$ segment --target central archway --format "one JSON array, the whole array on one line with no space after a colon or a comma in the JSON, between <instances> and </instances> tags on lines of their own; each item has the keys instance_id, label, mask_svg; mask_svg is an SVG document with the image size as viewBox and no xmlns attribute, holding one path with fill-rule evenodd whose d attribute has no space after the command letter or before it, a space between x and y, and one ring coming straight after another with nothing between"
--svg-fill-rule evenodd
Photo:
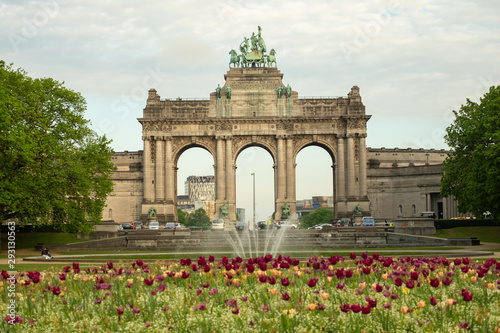
<instances>
[{"instance_id":1,"label":"central archway","mask_svg":"<svg viewBox=\"0 0 500 333\"><path fill-rule=\"evenodd\" d=\"M296 184L295 163L298 152L305 147L313 145L322 147L331 155L334 166L335 201L337 217L349 216L358 204L365 214L369 214L369 203L366 189L367 171L366 144L366 123L369 119L361 100L358 87L353 86L347 97L299 99L297 91L289 90L283 95L278 92L286 87L282 81L283 75L274 67L252 68L231 68L224 77L227 83L220 89L225 92L231 86L230 94L210 93L210 100L162 100L154 89L150 89L143 117L139 119L143 127L144 152L143 157L144 196L141 219L147 219L148 208L154 207L166 217L175 217L177 201L175 193L177 161L182 152L191 147L200 147L210 152L214 160L215 188L215 217L222 217L230 221L236 221L236 158L247 147L258 146L268 151L274 163L274 194L275 220L282 220L282 207L289 204L291 216L296 213ZM221 216L220 208L226 204L228 208L228 216Z\"/></svg>"}]
</instances>

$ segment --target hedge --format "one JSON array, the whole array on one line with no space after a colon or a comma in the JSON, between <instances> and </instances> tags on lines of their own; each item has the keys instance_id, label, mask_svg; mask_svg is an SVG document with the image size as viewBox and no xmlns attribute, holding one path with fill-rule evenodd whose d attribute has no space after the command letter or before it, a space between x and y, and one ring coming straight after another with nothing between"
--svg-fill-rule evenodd
<instances>
[{"instance_id":1,"label":"hedge","mask_svg":"<svg viewBox=\"0 0 500 333\"><path fill-rule=\"evenodd\" d=\"M489 219L441 219L435 221L435 227L437 230L444 229L448 229L458 227L463 227L496 226L500 226L500 223L496 222L495 220Z\"/></svg>"}]
</instances>

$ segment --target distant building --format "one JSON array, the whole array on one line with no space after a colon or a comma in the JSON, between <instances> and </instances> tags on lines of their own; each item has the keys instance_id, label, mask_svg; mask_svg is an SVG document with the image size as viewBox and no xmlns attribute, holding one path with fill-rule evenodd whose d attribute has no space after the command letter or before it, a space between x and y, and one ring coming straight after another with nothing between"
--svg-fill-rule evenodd
<instances>
[{"instance_id":1,"label":"distant building","mask_svg":"<svg viewBox=\"0 0 500 333\"><path fill-rule=\"evenodd\" d=\"M187 177L185 184L185 194L189 196L189 200L193 202L198 201L211 200L215 200L215 178L212 174L208 176L191 176Z\"/></svg>"},{"instance_id":2,"label":"distant building","mask_svg":"<svg viewBox=\"0 0 500 333\"><path fill-rule=\"evenodd\" d=\"M242 221L245 222L246 220L245 213L245 209L243 208L236 208L236 212L238 217L239 217L238 221Z\"/></svg>"},{"instance_id":3,"label":"distant building","mask_svg":"<svg viewBox=\"0 0 500 333\"><path fill-rule=\"evenodd\" d=\"M323 207L328 208L333 210L334 203L333 196L314 196L310 199L304 199L296 201L297 216L299 221L306 215L314 211L319 208Z\"/></svg>"}]
</instances>

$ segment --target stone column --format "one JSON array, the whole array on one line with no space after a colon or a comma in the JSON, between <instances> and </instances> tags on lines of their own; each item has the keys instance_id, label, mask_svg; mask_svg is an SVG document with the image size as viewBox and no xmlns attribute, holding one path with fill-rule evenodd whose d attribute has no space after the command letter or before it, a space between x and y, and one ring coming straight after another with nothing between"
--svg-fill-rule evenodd
<instances>
[{"instance_id":1,"label":"stone column","mask_svg":"<svg viewBox=\"0 0 500 333\"><path fill-rule=\"evenodd\" d=\"M225 178L224 161L225 163L224 156L224 142L222 136L219 136L215 139L217 140L216 147L216 162L215 160L216 168L216 176L215 180L216 184L216 216L219 216L219 207L224 204L225 198Z\"/></svg>"},{"instance_id":2,"label":"stone column","mask_svg":"<svg viewBox=\"0 0 500 333\"><path fill-rule=\"evenodd\" d=\"M286 195L286 174L285 155L286 151L285 150L284 141L282 136L279 136L278 139L277 151L278 153L278 197L280 200L284 200Z\"/></svg>"},{"instance_id":3,"label":"stone column","mask_svg":"<svg viewBox=\"0 0 500 333\"><path fill-rule=\"evenodd\" d=\"M165 151L166 177L165 181L166 193L166 201L169 205L174 203L174 195L176 183L174 181L175 177L174 176L174 164L172 154L172 140L171 136L166 138Z\"/></svg>"},{"instance_id":4,"label":"stone column","mask_svg":"<svg viewBox=\"0 0 500 333\"><path fill-rule=\"evenodd\" d=\"M344 137L338 137L337 142L338 148L336 165L337 169L336 175L337 189L337 200L342 202L345 198L345 188L346 184L345 179L345 158L344 141Z\"/></svg>"},{"instance_id":5,"label":"stone column","mask_svg":"<svg viewBox=\"0 0 500 333\"><path fill-rule=\"evenodd\" d=\"M354 161L355 157L354 138L354 135L350 134L351 135L347 135L347 197L350 198L356 196L355 189L355 165Z\"/></svg>"},{"instance_id":6,"label":"stone column","mask_svg":"<svg viewBox=\"0 0 500 333\"><path fill-rule=\"evenodd\" d=\"M144 183L144 192L143 197L145 203L149 203L153 202L155 197L154 194L154 175L153 173L154 169L154 165L151 159L151 143L154 142L150 137L143 137L144 145L143 165Z\"/></svg>"},{"instance_id":7,"label":"stone column","mask_svg":"<svg viewBox=\"0 0 500 333\"><path fill-rule=\"evenodd\" d=\"M290 216L294 216L296 212L296 194L295 171L296 166L294 162L294 153L293 138L289 136L286 140L286 182L287 186L286 197L286 201L290 207Z\"/></svg>"},{"instance_id":8,"label":"stone column","mask_svg":"<svg viewBox=\"0 0 500 333\"><path fill-rule=\"evenodd\" d=\"M225 180L226 202L229 201L229 207L228 214L229 212L229 217L232 221L236 221L236 215L235 200L236 202L234 187L235 180L235 176L232 158L232 137L226 137L225 166Z\"/></svg>"},{"instance_id":9,"label":"stone column","mask_svg":"<svg viewBox=\"0 0 500 333\"><path fill-rule=\"evenodd\" d=\"M164 143L163 138L156 138L156 162L155 179L156 177L155 184L155 189L156 201L164 201L165 197L165 181L164 174L165 170L164 159Z\"/></svg>"},{"instance_id":10,"label":"stone column","mask_svg":"<svg viewBox=\"0 0 500 333\"><path fill-rule=\"evenodd\" d=\"M359 195L362 199L367 197L367 162L366 139L366 134L364 134L359 137Z\"/></svg>"}]
</instances>

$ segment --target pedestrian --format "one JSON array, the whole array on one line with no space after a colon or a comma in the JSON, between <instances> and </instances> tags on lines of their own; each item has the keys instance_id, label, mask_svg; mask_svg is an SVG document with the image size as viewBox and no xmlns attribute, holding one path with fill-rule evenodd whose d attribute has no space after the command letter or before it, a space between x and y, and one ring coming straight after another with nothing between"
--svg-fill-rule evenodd
<instances>
[{"instance_id":1,"label":"pedestrian","mask_svg":"<svg viewBox=\"0 0 500 333\"><path fill-rule=\"evenodd\" d=\"M45 256L46 259L52 259L52 255L50 253L48 248L46 247L45 246L41 252L42 257L43 256Z\"/></svg>"}]
</instances>

